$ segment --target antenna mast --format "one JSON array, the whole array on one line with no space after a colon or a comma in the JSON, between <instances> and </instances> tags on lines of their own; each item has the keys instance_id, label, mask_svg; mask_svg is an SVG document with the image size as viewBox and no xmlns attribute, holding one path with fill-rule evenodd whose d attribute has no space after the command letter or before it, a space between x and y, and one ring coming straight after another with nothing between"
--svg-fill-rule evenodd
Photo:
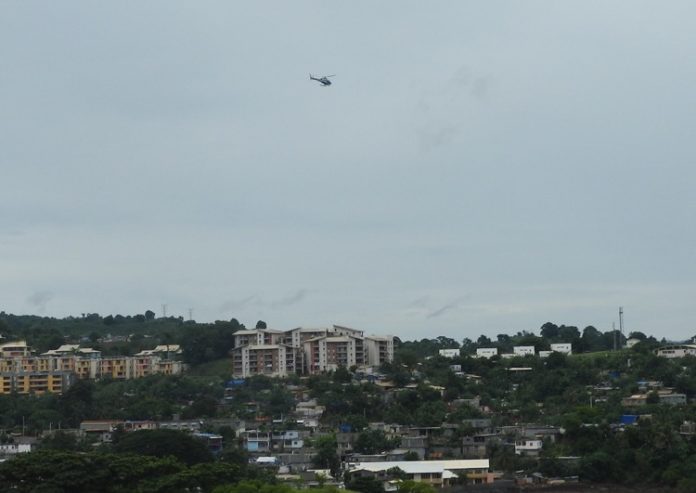
<instances>
[{"instance_id":1,"label":"antenna mast","mask_svg":"<svg viewBox=\"0 0 696 493\"><path fill-rule=\"evenodd\" d=\"M619 307L619 320L620 334L623 338L624 334L623 315L623 307ZM621 342L620 340L620 344L621 346Z\"/></svg>"}]
</instances>

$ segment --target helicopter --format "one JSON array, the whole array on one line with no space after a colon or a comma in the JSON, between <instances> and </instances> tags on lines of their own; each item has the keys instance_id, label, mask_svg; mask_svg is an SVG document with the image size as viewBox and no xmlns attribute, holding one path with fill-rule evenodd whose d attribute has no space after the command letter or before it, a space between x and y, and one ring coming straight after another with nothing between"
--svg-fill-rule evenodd
<instances>
[{"instance_id":1,"label":"helicopter","mask_svg":"<svg viewBox=\"0 0 696 493\"><path fill-rule=\"evenodd\" d=\"M310 80L315 80L319 82L324 86L328 86L332 84L332 82L328 79L336 74L332 75L324 76L319 78L313 77L311 73L309 75Z\"/></svg>"}]
</instances>

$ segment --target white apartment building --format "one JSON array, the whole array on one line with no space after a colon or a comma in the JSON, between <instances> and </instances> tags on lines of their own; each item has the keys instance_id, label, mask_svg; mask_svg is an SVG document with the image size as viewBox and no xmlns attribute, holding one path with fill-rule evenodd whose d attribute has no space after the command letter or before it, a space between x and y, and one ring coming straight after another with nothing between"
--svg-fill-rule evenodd
<instances>
[{"instance_id":1,"label":"white apartment building","mask_svg":"<svg viewBox=\"0 0 696 493\"><path fill-rule=\"evenodd\" d=\"M342 366L348 368L353 367L377 366L393 360L394 336L365 336L363 331L337 325L327 328L310 328L300 327L286 331L266 329L244 330L236 332L234 336L235 346L231 353L233 358L233 377L244 378L257 374L263 374L271 376L284 376L297 372L312 374L335 370Z\"/></svg>"},{"instance_id":2,"label":"white apartment building","mask_svg":"<svg viewBox=\"0 0 696 493\"><path fill-rule=\"evenodd\" d=\"M255 329L251 330L241 330L234 333L234 347L239 347L247 345L270 345L282 343L285 343L287 336L285 332L271 329Z\"/></svg>"},{"instance_id":3,"label":"white apartment building","mask_svg":"<svg viewBox=\"0 0 696 493\"><path fill-rule=\"evenodd\" d=\"M392 361L394 356L394 337L390 335L386 336L365 336L363 341L364 357L365 366L379 366L384 363Z\"/></svg>"},{"instance_id":4,"label":"white apartment building","mask_svg":"<svg viewBox=\"0 0 696 493\"><path fill-rule=\"evenodd\" d=\"M296 349L284 344L252 344L239 347L235 347L232 351L233 369L233 376L237 378L246 378L255 375L264 375L276 377L284 377L296 373L297 369L296 364Z\"/></svg>"},{"instance_id":5,"label":"white apartment building","mask_svg":"<svg viewBox=\"0 0 696 493\"><path fill-rule=\"evenodd\" d=\"M328 371L334 371L340 367L348 368L364 364L364 359L363 340L357 337L349 336L325 336L308 340L303 344L303 348L305 359L305 368L309 374L322 373Z\"/></svg>"}]
</instances>

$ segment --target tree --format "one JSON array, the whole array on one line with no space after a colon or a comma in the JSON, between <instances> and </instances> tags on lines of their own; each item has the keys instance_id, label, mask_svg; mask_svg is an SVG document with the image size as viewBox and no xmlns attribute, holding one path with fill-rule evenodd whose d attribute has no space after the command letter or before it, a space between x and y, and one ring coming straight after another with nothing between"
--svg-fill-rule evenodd
<instances>
[{"instance_id":1,"label":"tree","mask_svg":"<svg viewBox=\"0 0 696 493\"><path fill-rule=\"evenodd\" d=\"M58 409L69 424L75 427L79 426L80 422L91 417L93 413L93 394L95 385L92 381L86 380L77 380L66 392L59 397L58 402Z\"/></svg>"},{"instance_id":2,"label":"tree","mask_svg":"<svg viewBox=\"0 0 696 493\"><path fill-rule=\"evenodd\" d=\"M591 352L598 351L602 349L602 333L592 326L587 326L583 331L581 339L583 350L587 352Z\"/></svg>"},{"instance_id":3,"label":"tree","mask_svg":"<svg viewBox=\"0 0 696 493\"><path fill-rule=\"evenodd\" d=\"M382 430L367 429L360 433L354 444L354 450L361 453L370 455L374 454L395 448L400 444L400 440L396 439L389 439Z\"/></svg>"},{"instance_id":4,"label":"tree","mask_svg":"<svg viewBox=\"0 0 696 493\"><path fill-rule=\"evenodd\" d=\"M470 339L468 338L464 338L461 345L460 354L464 355L465 354L471 354L475 353L476 348L476 344Z\"/></svg>"},{"instance_id":5,"label":"tree","mask_svg":"<svg viewBox=\"0 0 696 493\"><path fill-rule=\"evenodd\" d=\"M400 349L395 355L395 364L402 365L410 370L414 368L417 364L420 358L416 351L412 349Z\"/></svg>"},{"instance_id":6,"label":"tree","mask_svg":"<svg viewBox=\"0 0 696 493\"><path fill-rule=\"evenodd\" d=\"M321 469L329 469L334 477L337 476L340 469L341 462L336 452L338 445L335 435L326 435L321 437L320 437L315 441L314 446L316 453L312 458L312 463L314 467Z\"/></svg>"},{"instance_id":7,"label":"tree","mask_svg":"<svg viewBox=\"0 0 696 493\"><path fill-rule=\"evenodd\" d=\"M580 479L598 482L607 481L611 482L619 480L621 472L620 473L619 464L615 456L602 450L583 457L580 462Z\"/></svg>"},{"instance_id":8,"label":"tree","mask_svg":"<svg viewBox=\"0 0 696 493\"><path fill-rule=\"evenodd\" d=\"M435 493L436 491L434 487L426 483L418 482L411 480L406 480L399 483L398 488L398 493Z\"/></svg>"},{"instance_id":9,"label":"tree","mask_svg":"<svg viewBox=\"0 0 696 493\"><path fill-rule=\"evenodd\" d=\"M558 326L550 322L547 322L541 326L540 332L541 336L547 339L555 339L559 334L559 330Z\"/></svg>"},{"instance_id":10,"label":"tree","mask_svg":"<svg viewBox=\"0 0 696 493\"><path fill-rule=\"evenodd\" d=\"M128 453L160 457L172 456L184 463L189 465L212 461L212 456L203 442L184 432L160 429L161 430L145 430L128 433L122 436L118 443L114 445L114 450L119 453Z\"/></svg>"},{"instance_id":11,"label":"tree","mask_svg":"<svg viewBox=\"0 0 696 493\"><path fill-rule=\"evenodd\" d=\"M443 336L438 336L436 339L441 349L449 349L454 348L459 349L460 345L457 341L451 338Z\"/></svg>"},{"instance_id":12,"label":"tree","mask_svg":"<svg viewBox=\"0 0 696 493\"><path fill-rule=\"evenodd\" d=\"M214 463L204 463L196 464L188 468L183 469L177 473L159 478L154 489L157 493L182 492L211 492L215 487L237 482L243 477L239 466L232 464L221 462Z\"/></svg>"},{"instance_id":13,"label":"tree","mask_svg":"<svg viewBox=\"0 0 696 493\"><path fill-rule=\"evenodd\" d=\"M480 347L489 347L493 344L490 338L484 335L480 335L476 342L476 344Z\"/></svg>"},{"instance_id":14,"label":"tree","mask_svg":"<svg viewBox=\"0 0 696 493\"><path fill-rule=\"evenodd\" d=\"M263 320L259 320L256 324L256 329L267 329L267 324Z\"/></svg>"},{"instance_id":15,"label":"tree","mask_svg":"<svg viewBox=\"0 0 696 493\"><path fill-rule=\"evenodd\" d=\"M560 325L558 333L558 338L564 342L569 342L575 345L579 342L581 336L580 332L578 328L574 326L570 326Z\"/></svg>"},{"instance_id":16,"label":"tree","mask_svg":"<svg viewBox=\"0 0 696 493\"><path fill-rule=\"evenodd\" d=\"M631 338L640 340L641 342L647 340L647 336L642 332L638 331L634 331L629 334L629 339L631 339Z\"/></svg>"},{"instance_id":17,"label":"tree","mask_svg":"<svg viewBox=\"0 0 696 493\"><path fill-rule=\"evenodd\" d=\"M146 491L139 488L145 482L150 482L176 474L183 470L184 466L171 458L158 458L127 455L123 456L110 454L82 453L48 450L19 454L10 461L0 463L0 483L5 491L11 491L19 493L92 493L97 491L103 493L122 493L126 491Z\"/></svg>"},{"instance_id":18,"label":"tree","mask_svg":"<svg viewBox=\"0 0 696 493\"><path fill-rule=\"evenodd\" d=\"M384 493L384 489L381 483L374 478L368 477L354 476L346 485L346 489L356 491L362 493Z\"/></svg>"},{"instance_id":19,"label":"tree","mask_svg":"<svg viewBox=\"0 0 696 493\"><path fill-rule=\"evenodd\" d=\"M153 311L149 310L147 310L144 315L146 320L150 321L155 319L155 314Z\"/></svg>"},{"instance_id":20,"label":"tree","mask_svg":"<svg viewBox=\"0 0 696 493\"><path fill-rule=\"evenodd\" d=\"M343 366L339 366L333 373L332 378L334 382L339 383L350 383L352 380L352 375L348 369Z\"/></svg>"},{"instance_id":21,"label":"tree","mask_svg":"<svg viewBox=\"0 0 696 493\"><path fill-rule=\"evenodd\" d=\"M42 449L60 450L67 451L77 451L81 450L85 451L89 450L90 446L86 441L78 439L77 435L58 430L51 435L42 439L41 444Z\"/></svg>"}]
</instances>

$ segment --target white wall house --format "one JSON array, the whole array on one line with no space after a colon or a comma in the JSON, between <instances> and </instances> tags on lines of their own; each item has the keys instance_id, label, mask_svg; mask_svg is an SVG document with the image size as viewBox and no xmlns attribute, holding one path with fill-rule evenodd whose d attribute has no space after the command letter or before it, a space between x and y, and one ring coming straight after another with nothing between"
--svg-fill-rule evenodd
<instances>
[{"instance_id":1,"label":"white wall house","mask_svg":"<svg viewBox=\"0 0 696 493\"><path fill-rule=\"evenodd\" d=\"M21 453L28 453L32 451L32 444L4 444L0 446L0 455L15 455Z\"/></svg>"},{"instance_id":2,"label":"white wall house","mask_svg":"<svg viewBox=\"0 0 696 493\"><path fill-rule=\"evenodd\" d=\"M450 358L454 358L459 356L460 354L460 350L458 349L440 349L439 351L439 355L443 357Z\"/></svg>"},{"instance_id":3,"label":"white wall house","mask_svg":"<svg viewBox=\"0 0 696 493\"><path fill-rule=\"evenodd\" d=\"M535 355L535 347L533 346L514 346L513 349L513 353L516 357L517 356Z\"/></svg>"},{"instance_id":4,"label":"white wall house","mask_svg":"<svg viewBox=\"0 0 696 493\"><path fill-rule=\"evenodd\" d=\"M515 454L520 455L538 455L541 450L542 450L543 444L542 440L536 439L523 439L515 441Z\"/></svg>"},{"instance_id":5,"label":"white wall house","mask_svg":"<svg viewBox=\"0 0 696 493\"><path fill-rule=\"evenodd\" d=\"M401 469L408 480L430 484L437 487L447 486L459 482L461 477L465 477L468 483L476 484L493 483L493 475L489 471L489 459L473 459L471 460L431 460L409 461L392 461L364 462L348 463L348 472L351 476L372 477L378 480L388 479L390 469L397 468Z\"/></svg>"},{"instance_id":6,"label":"white wall house","mask_svg":"<svg viewBox=\"0 0 696 493\"><path fill-rule=\"evenodd\" d=\"M489 359L498 354L498 348L478 348L476 351L476 356L479 357L487 358Z\"/></svg>"},{"instance_id":7,"label":"white wall house","mask_svg":"<svg viewBox=\"0 0 696 493\"><path fill-rule=\"evenodd\" d=\"M554 352L558 352L566 354L572 354L572 347L571 343L555 343L550 345L550 349Z\"/></svg>"},{"instance_id":8,"label":"white wall house","mask_svg":"<svg viewBox=\"0 0 696 493\"><path fill-rule=\"evenodd\" d=\"M696 356L696 345L692 344L681 344L679 345L675 345L665 346L655 350L655 355L668 358L680 358L685 356L690 355Z\"/></svg>"}]
</instances>

